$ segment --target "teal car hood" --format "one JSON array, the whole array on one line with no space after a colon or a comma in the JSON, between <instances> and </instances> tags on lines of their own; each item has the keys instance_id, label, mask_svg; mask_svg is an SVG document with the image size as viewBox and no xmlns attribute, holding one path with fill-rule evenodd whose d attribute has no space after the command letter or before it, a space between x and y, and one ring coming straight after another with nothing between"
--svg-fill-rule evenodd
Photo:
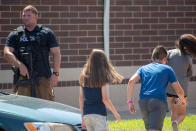
<instances>
[{"instance_id":1,"label":"teal car hood","mask_svg":"<svg viewBox=\"0 0 196 131\"><path fill-rule=\"evenodd\" d=\"M81 122L81 118L80 114L79 109L69 106L55 102L53 102L41 99L17 95L9 94L11 95L0 95L0 112L1 116L3 114L18 117L24 118L25 120L34 121L50 122L54 122L68 124L73 125L80 124Z\"/></svg>"}]
</instances>

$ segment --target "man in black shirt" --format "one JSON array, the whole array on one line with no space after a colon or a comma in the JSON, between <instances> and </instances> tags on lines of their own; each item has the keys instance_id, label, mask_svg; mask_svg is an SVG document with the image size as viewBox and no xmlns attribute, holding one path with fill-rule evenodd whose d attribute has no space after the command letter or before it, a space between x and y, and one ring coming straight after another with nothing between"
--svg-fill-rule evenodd
<instances>
[{"instance_id":1,"label":"man in black shirt","mask_svg":"<svg viewBox=\"0 0 196 131\"><path fill-rule=\"evenodd\" d=\"M24 25L19 27L10 33L7 39L4 50L4 56L8 63L15 67L15 74L18 70L18 75L14 83L16 94L36 97L49 100L54 100L55 98L53 88L53 86L56 86L58 82L59 71L60 67L61 59L59 44L56 39L54 32L50 29L37 24L38 16L38 12L36 8L30 5L24 8L22 14L22 18ZM49 53L51 53L53 57L53 74L51 71L49 60Z\"/></svg>"}]
</instances>

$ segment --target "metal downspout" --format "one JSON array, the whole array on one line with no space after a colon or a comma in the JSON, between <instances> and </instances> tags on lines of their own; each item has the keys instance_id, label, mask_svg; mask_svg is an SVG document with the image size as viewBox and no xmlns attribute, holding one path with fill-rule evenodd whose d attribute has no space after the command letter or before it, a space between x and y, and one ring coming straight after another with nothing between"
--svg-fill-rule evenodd
<instances>
[{"instance_id":1,"label":"metal downspout","mask_svg":"<svg viewBox=\"0 0 196 131\"><path fill-rule=\"evenodd\" d=\"M104 41L104 51L106 54L109 59L110 57L109 46L109 42L110 36L109 38L110 34L109 36L110 28L110 21L109 23L110 17L110 0L104 0L104 12L103 27ZM106 85L107 89L108 96L109 98L109 86L108 84Z\"/></svg>"},{"instance_id":2,"label":"metal downspout","mask_svg":"<svg viewBox=\"0 0 196 131\"><path fill-rule=\"evenodd\" d=\"M104 21L103 25L104 37L104 50L108 58L110 57L109 54L110 56L109 49L109 38L110 24L109 19L110 21L110 0L104 0L104 19L103 23Z\"/></svg>"}]
</instances>

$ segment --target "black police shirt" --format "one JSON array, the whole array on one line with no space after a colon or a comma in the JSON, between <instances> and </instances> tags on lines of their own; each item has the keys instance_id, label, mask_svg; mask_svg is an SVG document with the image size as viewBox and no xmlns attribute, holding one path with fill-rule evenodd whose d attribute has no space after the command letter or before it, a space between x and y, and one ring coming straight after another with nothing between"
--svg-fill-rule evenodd
<instances>
[{"instance_id":1,"label":"black police shirt","mask_svg":"<svg viewBox=\"0 0 196 131\"><path fill-rule=\"evenodd\" d=\"M49 62L49 54L50 48L57 47L59 46L59 44L56 39L56 37L53 31L50 29L46 27L42 27L38 25L37 25L33 31L29 31L25 29L25 28L21 26L22 30L24 33L21 35L18 30L18 28L10 33L8 36L6 43L6 46L11 47L13 47L16 51L18 47L18 44L25 43L27 44L28 43L38 44L38 46L33 46L34 49L32 50L33 60L33 71L37 73L39 77L45 76L46 77L50 77L51 75L51 70ZM38 43L39 40L39 44Z\"/></svg>"}]
</instances>

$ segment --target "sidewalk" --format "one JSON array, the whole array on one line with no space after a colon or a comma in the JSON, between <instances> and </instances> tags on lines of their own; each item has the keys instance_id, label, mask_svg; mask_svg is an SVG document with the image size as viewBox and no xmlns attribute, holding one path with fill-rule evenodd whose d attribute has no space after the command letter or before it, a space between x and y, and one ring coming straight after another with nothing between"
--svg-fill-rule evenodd
<instances>
[{"instance_id":1,"label":"sidewalk","mask_svg":"<svg viewBox=\"0 0 196 131\"><path fill-rule=\"evenodd\" d=\"M140 111L138 110L137 109L136 114L132 115L133 114L130 114L128 110L124 110L126 111L119 111L120 116L121 114L121 119L124 120L139 119L141 119ZM196 108L187 108L187 115L196 115ZM107 117L109 121L114 121L115 119L112 113L108 111L108 116ZM167 116L170 116L170 112L169 113L168 111Z\"/></svg>"}]
</instances>

